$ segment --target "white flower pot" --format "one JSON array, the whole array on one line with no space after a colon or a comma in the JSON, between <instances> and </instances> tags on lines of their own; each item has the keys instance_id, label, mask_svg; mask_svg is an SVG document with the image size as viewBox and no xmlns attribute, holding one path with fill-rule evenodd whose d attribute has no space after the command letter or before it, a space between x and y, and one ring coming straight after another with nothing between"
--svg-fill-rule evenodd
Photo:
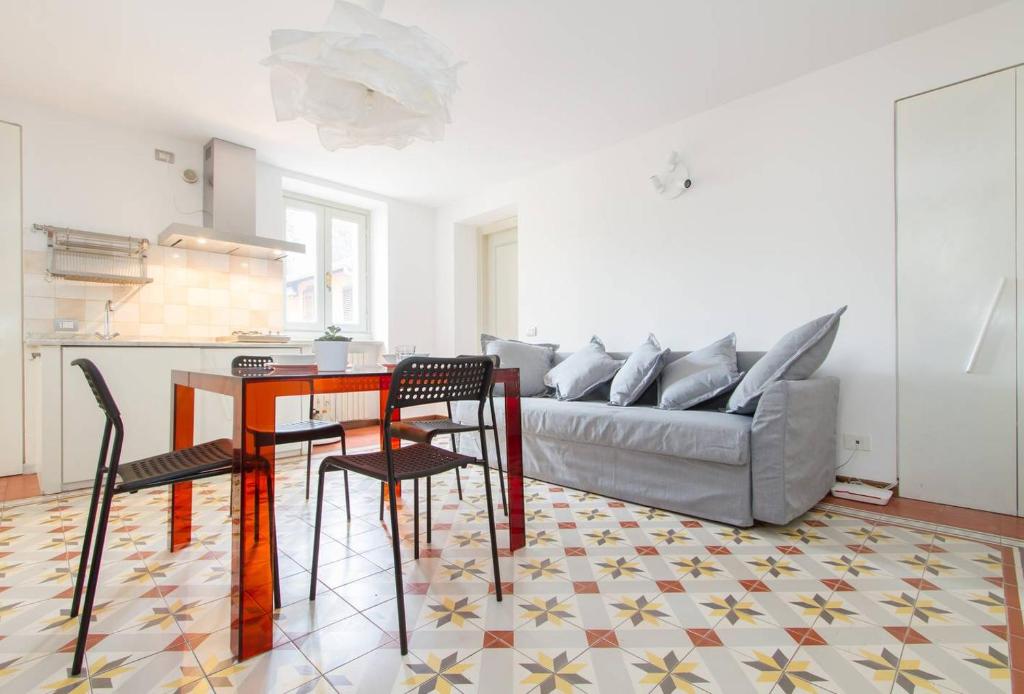
<instances>
[{"instance_id":1,"label":"white flower pot","mask_svg":"<svg viewBox=\"0 0 1024 694\"><path fill-rule=\"evenodd\" d=\"M348 363L349 342L345 341L329 341L324 340L313 342L313 349L317 366L319 371L342 371L346 370Z\"/></svg>"}]
</instances>

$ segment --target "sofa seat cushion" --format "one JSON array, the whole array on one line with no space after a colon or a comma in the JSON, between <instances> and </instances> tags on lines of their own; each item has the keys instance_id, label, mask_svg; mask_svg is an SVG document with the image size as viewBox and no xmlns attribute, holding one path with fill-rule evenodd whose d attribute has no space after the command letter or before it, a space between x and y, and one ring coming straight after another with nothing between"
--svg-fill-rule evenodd
<instances>
[{"instance_id":1,"label":"sofa seat cushion","mask_svg":"<svg viewBox=\"0 0 1024 694\"><path fill-rule=\"evenodd\" d=\"M747 465L750 460L751 417L699 410L672 411L645 407L616 408L604 403L588 401L563 401L539 398L526 398L522 401L523 434L542 436L572 442L586 443L642 452L733 465Z\"/></svg>"}]
</instances>

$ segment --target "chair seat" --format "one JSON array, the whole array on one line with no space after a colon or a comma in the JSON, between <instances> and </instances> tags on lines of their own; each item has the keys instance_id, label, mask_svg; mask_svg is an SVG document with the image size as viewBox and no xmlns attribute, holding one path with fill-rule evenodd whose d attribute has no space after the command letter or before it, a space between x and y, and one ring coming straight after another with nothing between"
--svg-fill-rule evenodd
<instances>
[{"instance_id":1,"label":"chair seat","mask_svg":"<svg viewBox=\"0 0 1024 694\"><path fill-rule=\"evenodd\" d=\"M441 419L406 421L392 422L391 431L393 437L418 443L430 443L435 436L459 433L474 432L478 430L477 425L459 423L447 418ZM487 430L491 429L490 425L485 427Z\"/></svg>"},{"instance_id":2,"label":"chair seat","mask_svg":"<svg viewBox=\"0 0 1024 694\"><path fill-rule=\"evenodd\" d=\"M129 491L164 485L187 479L194 479L198 476L211 476L230 472L236 456L231 439L220 439L188 448L170 452L118 465L118 476L120 480L118 491Z\"/></svg>"},{"instance_id":3,"label":"chair seat","mask_svg":"<svg viewBox=\"0 0 1024 694\"><path fill-rule=\"evenodd\" d=\"M274 430L254 428L249 429L258 440L256 445L263 445L265 441L272 440L277 444L282 444L311 441L344 436L344 428L339 422L318 420L304 420L277 426Z\"/></svg>"},{"instance_id":4,"label":"chair seat","mask_svg":"<svg viewBox=\"0 0 1024 694\"><path fill-rule=\"evenodd\" d=\"M462 467L476 462L475 458L425 444L415 444L411 446L394 449L392 455L396 480L419 478L439 474L458 467ZM349 470L383 481L388 479L386 451L376 451L368 453L325 457L321 464L322 467Z\"/></svg>"}]
</instances>

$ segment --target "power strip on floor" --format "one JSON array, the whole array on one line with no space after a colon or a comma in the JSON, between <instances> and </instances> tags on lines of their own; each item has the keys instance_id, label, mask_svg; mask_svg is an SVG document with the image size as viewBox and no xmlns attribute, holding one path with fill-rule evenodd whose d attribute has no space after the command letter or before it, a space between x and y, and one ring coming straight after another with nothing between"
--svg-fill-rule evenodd
<instances>
[{"instance_id":1,"label":"power strip on floor","mask_svg":"<svg viewBox=\"0 0 1024 694\"><path fill-rule=\"evenodd\" d=\"M886 505L893 495L893 491L864 484L854 483L838 482L832 488L831 492L834 497L880 505Z\"/></svg>"}]
</instances>

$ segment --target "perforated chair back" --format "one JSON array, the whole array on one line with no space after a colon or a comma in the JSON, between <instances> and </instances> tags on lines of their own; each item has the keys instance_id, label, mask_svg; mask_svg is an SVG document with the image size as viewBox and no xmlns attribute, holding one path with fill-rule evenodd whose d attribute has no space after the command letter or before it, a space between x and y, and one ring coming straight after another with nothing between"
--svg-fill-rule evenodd
<instances>
[{"instance_id":1,"label":"perforated chair back","mask_svg":"<svg viewBox=\"0 0 1024 694\"><path fill-rule=\"evenodd\" d=\"M80 367L91 390L100 408L108 420L113 423L120 423L120 412L112 395L98 367L89 359L82 358L72 361L72 365Z\"/></svg>"},{"instance_id":2,"label":"perforated chair back","mask_svg":"<svg viewBox=\"0 0 1024 694\"><path fill-rule=\"evenodd\" d=\"M495 370L496 369L500 368L500 356L496 354L492 354L490 355L483 355L484 358L490 359L493 362ZM460 355L459 354L460 358L465 357L472 357L478 355Z\"/></svg>"},{"instance_id":3,"label":"perforated chair back","mask_svg":"<svg viewBox=\"0 0 1024 694\"><path fill-rule=\"evenodd\" d=\"M411 357L400 362L393 371L387 404L387 416L389 420L393 409L437 403L468 400L483 404L489 392L492 380L494 364L489 358L476 356L447 358Z\"/></svg>"},{"instance_id":4,"label":"perforated chair back","mask_svg":"<svg viewBox=\"0 0 1024 694\"><path fill-rule=\"evenodd\" d=\"M274 360L270 355L240 355L233 358L231 364L231 369L260 369L267 368L269 364Z\"/></svg>"}]
</instances>

